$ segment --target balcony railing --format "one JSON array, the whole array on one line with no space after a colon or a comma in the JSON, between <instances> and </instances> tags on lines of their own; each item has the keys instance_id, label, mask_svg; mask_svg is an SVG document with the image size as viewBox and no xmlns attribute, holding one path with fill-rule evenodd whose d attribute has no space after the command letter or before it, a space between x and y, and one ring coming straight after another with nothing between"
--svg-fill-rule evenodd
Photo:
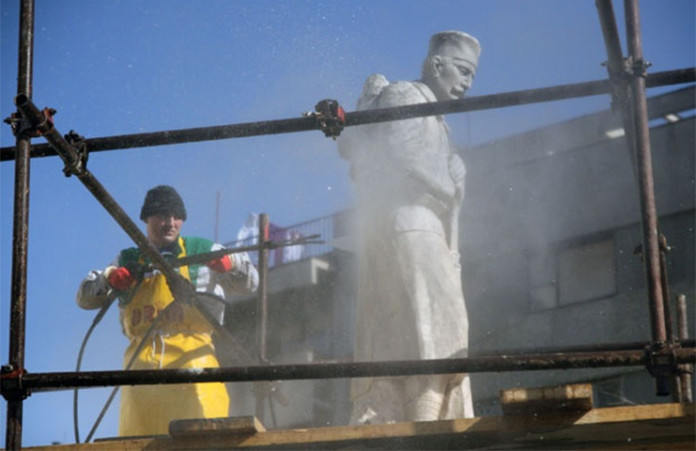
<instances>
[{"instance_id":1,"label":"balcony railing","mask_svg":"<svg viewBox=\"0 0 696 451\"><path fill-rule=\"evenodd\" d=\"M334 230L335 218L340 214L333 214L308 221L288 226L281 226L271 223L269 233L271 241L279 243L308 237L312 235L320 235L316 238L324 243L313 243L301 244L279 247L270 251L268 264L269 268L327 254L333 250ZM258 243L258 226L251 221L246 228L241 231L239 235L248 235L244 238L222 244L229 248L251 246ZM258 252L249 252L250 258L254 264L258 264Z\"/></svg>"}]
</instances>

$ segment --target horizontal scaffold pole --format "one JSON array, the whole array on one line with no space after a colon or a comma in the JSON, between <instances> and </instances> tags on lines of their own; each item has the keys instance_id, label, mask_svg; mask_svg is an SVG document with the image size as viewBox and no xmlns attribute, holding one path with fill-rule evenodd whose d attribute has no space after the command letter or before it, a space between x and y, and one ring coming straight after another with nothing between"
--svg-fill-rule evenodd
<instances>
[{"instance_id":1,"label":"horizontal scaffold pole","mask_svg":"<svg viewBox=\"0 0 696 451\"><path fill-rule=\"evenodd\" d=\"M480 356L476 357L411 361L326 363L270 365L221 368L140 370L130 371L109 371L54 373L27 373L22 376L21 386L31 392L60 390L76 388L115 386L120 385L148 385L193 382L236 382L371 377L405 376L416 375L563 369L645 366L647 358L645 349L632 350L568 353ZM696 362L696 350L680 348L674 351L675 364L692 364Z\"/></svg>"},{"instance_id":2,"label":"horizontal scaffold pole","mask_svg":"<svg viewBox=\"0 0 696 451\"><path fill-rule=\"evenodd\" d=\"M472 97L462 99L346 113L345 118L345 127L417 117L473 111L584 97L611 93L613 84L608 80L598 80L583 83L560 85L551 87ZM89 153L93 152L166 145L306 131L318 130L322 127L314 116L307 117L175 130L144 133L89 139L85 140ZM695 82L696 78L696 68L688 68L648 74L647 87L654 87ZM31 158L57 155L55 151L48 144L40 144L32 147ZM0 151L0 161L14 160L15 147L2 147Z\"/></svg>"}]
</instances>

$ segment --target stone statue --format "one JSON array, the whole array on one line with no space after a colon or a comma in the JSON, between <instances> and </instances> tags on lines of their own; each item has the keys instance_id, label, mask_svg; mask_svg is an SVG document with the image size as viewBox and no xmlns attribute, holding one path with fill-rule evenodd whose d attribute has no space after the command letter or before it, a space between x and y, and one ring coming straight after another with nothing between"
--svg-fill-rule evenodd
<instances>
[{"instance_id":1,"label":"stone statue","mask_svg":"<svg viewBox=\"0 0 696 451\"><path fill-rule=\"evenodd\" d=\"M459 209L464 196L465 167L460 157L451 149L446 122L440 115L364 125L347 129L339 140L339 153L351 164L351 174L356 186L360 231L359 280L354 359L360 361L435 359L466 356L468 348L468 319L462 290L458 249L456 243ZM353 401L352 424L417 421L473 417L473 408L468 374L411 376L387 378L360 378L353 381L351 395ZM478 41L467 33L446 30L431 37L428 55L423 64L421 81L390 82L380 74L369 76L357 105L359 110L382 108L462 98L471 86L477 66L480 49Z\"/></svg>"}]
</instances>

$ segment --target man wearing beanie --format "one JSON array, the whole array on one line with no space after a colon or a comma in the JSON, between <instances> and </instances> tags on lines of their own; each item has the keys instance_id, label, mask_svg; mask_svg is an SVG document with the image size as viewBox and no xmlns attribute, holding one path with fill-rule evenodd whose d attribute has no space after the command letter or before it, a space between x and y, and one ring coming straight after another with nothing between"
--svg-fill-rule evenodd
<instances>
[{"instance_id":1,"label":"man wearing beanie","mask_svg":"<svg viewBox=\"0 0 696 451\"><path fill-rule=\"evenodd\" d=\"M212 327L195 307L174 300L164 275L150 266L148 258L136 247L122 250L113 262L105 269L91 271L80 285L76 300L78 305L85 309L96 309L104 305L111 290L118 294L122 329L130 342L124 357L124 368L133 360L129 370L219 367L212 339ZM167 434L169 422L175 419L228 417L229 413L229 397L224 383L198 383L150 386L122 386L119 435L128 436ZM153 188L147 192L139 218L145 223L147 239L163 254L175 259L222 249L220 244L201 238L180 236L180 230L187 216L184 202L173 187L162 185ZM231 295L254 292L258 285L258 274L246 253L233 253L207 263L182 266L175 270L193 284L197 292L229 300ZM135 360L133 355L142 342L142 347ZM150 327L157 317L156 327Z\"/></svg>"},{"instance_id":2,"label":"man wearing beanie","mask_svg":"<svg viewBox=\"0 0 696 451\"><path fill-rule=\"evenodd\" d=\"M356 320L354 360L361 361L436 359L467 356L468 348L468 318L463 296L457 240L459 211L464 194L465 169L462 160L450 145L448 129L442 116L428 116L353 127L345 131L339 139L339 153L350 162L357 193L357 209L360 227L359 280ZM351 394L353 405L352 424L439 420L474 416L469 377L465 374L382 378L361 378L353 380ZM358 110L387 108L414 104L461 99L471 87L478 63L480 47L476 38L459 31L446 31L432 35L420 80L389 82L381 73L370 76L365 83L358 104Z\"/></svg>"}]
</instances>

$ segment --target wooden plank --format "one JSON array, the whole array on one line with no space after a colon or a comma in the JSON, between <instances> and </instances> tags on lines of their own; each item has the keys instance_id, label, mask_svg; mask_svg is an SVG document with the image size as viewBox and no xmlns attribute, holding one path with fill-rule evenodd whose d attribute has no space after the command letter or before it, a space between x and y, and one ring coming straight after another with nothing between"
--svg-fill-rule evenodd
<instances>
[{"instance_id":1,"label":"wooden plank","mask_svg":"<svg viewBox=\"0 0 696 451\"><path fill-rule=\"evenodd\" d=\"M519 415L561 411L584 412L591 410L593 406L593 392L591 383L539 388L520 388L501 390L500 399L502 410L505 415Z\"/></svg>"},{"instance_id":2,"label":"wooden plank","mask_svg":"<svg viewBox=\"0 0 696 451\"><path fill-rule=\"evenodd\" d=\"M266 431L266 430L259 420L253 416L242 416L240 417L219 418L205 419L187 419L171 421L169 427L169 433L173 438L194 436L198 437L206 435L242 435L246 436Z\"/></svg>"},{"instance_id":3,"label":"wooden plank","mask_svg":"<svg viewBox=\"0 0 696 451\"><path fill-rule=\"evenodd\" d=\"M531 415L488 417L427 422L412 422L359 426L346 426L300 429L259 431L250 435L225 434L155 437L148 439L126 440L118 439L89 444L30 448L36 450L107 450L184 449L232 449L236 448L279 449L483 449L491 448L526 449L554 448L559 449L696 449L696 431L694 427L694 404L658 404L594 409L581 414L563 411Z\"/></svg>"}]
</instances>

